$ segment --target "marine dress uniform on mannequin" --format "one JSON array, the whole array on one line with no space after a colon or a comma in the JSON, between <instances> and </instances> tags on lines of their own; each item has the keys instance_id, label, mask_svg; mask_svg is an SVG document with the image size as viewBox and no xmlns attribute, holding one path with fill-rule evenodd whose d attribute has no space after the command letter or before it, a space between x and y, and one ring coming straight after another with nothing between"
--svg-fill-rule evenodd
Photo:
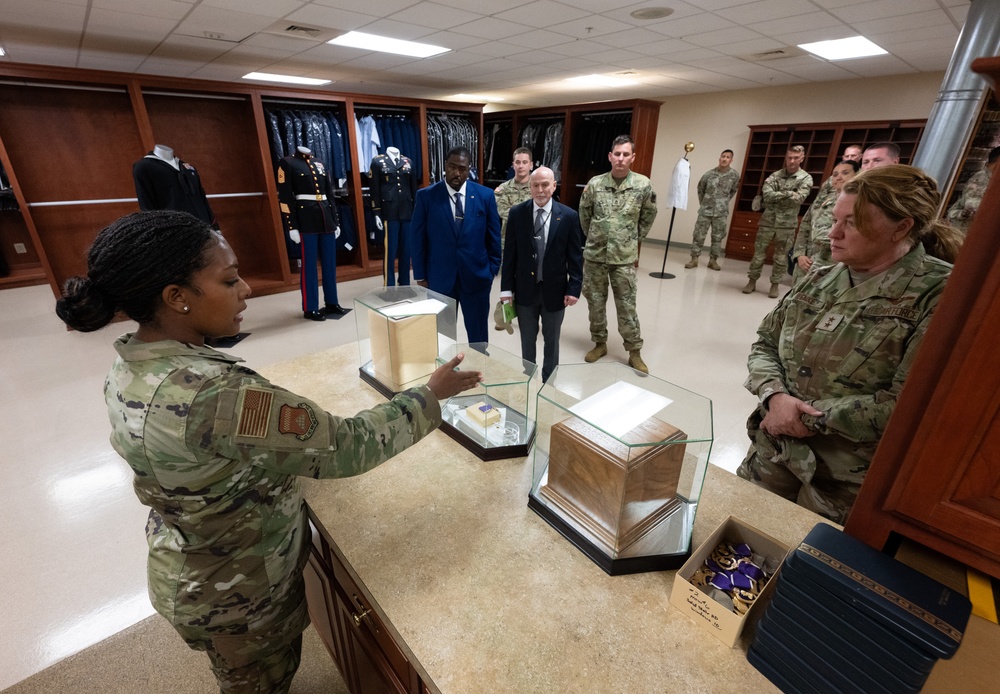
<instances>
[{"instance_id":1,"label":"marine dress uniform on mannequin","mask_svg":"<svg viewBox=\"0 0 1000 694\"><path fill-rule=\"evenodd\" d=\"M133 176L140 209L144 211L159 210L173 210L187 212L218 229L214 213L210 206L198 173L194 166L177 158L173 149L167 146L157 144L152 151L133 164Z\"/></svg>"},{"instance_id":2,"label":"marine dress uniform on mannequin","mask_svg":"<svg viewBox=\"0 0 1000 694\"><path fill-rule=\"evenodd\" d=\"M417 176L412 160L401 154L398 148L388 146L386 153L372 158L370 169L372 203L377 225L384 233L383 281L385 286L393 286L397 283L393 270L393 263L398 260L398 285L410 285L410 222L413 212L413 203L417 188Z\"/></svg>"},{"instance_id":3,"label":"marine dress uniform on mannequin","mask_svg":"<svg viewBox=\"0 0 1000 694\"><path fill-rule=\"evenodd\" d=\"M327 315L339 316L349 312L340 306L337 297L336 274L336 239L340 232L338 218L333 198L333 188L323 165L313 157L310 149L300 146L295 155L283 158L279 163L277 185L281 213L291 240L302 245L302 265L300 277L303 316L307 319L319 321L325 320ZM325 307L319 310L317 259L322 269L322 279Z\"/></svg>"}]
</instances>

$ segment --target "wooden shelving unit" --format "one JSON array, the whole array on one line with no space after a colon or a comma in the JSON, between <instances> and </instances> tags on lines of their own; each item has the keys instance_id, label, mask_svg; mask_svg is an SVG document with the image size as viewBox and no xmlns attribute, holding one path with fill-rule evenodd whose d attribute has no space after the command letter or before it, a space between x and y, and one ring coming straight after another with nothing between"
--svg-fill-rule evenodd
<instances>
[{"instance_id":1,"label":"wooden shelving unit","mask_svg":"<svg viewBox=\"0 0 1000 694\"><path fill-rule=\"evenodd\" d=\"M865 147L876 142L891 141L900 146L902 163L910 163L923 131L925 120L891 122L884 121L804 124L758 125L750 126L750 134L734 213L725 249L726 257L747 260L752 259L760 213L752 211L751 204L754 197L759 194L767 177L784 166L784 156L789 146L800 145L806 149L803 168L814 177L813 189L801 208L801 215L807 210L823 182L829 177L845 146L856 144Z\"/></svg>"}]
</instances>

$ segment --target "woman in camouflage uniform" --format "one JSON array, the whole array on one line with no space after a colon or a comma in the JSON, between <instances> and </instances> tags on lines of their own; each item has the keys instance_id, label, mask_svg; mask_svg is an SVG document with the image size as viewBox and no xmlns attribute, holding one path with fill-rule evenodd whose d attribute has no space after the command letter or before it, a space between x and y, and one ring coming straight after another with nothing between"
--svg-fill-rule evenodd
<instances>
[{"instance_id":1,"label":"woman in camouflage uniform","mask_svg":"<svg viewBox=\"0 0 1000 694\"><path fill-rule=\"evenodd\" d=\"M791 290L761 324L749 357L746 387L759 398L760 404L747 423L752 445L737 474L841 524L846 520L949 275L962 239L954 229L936 219L940 198L935 181L916 168L893 165L862 172L846 184L835 205L830 240L833 265L816 268Z\"/></svg>"},{"instance_id":2,"label":"woman in camouflage uniform","mask_svg":"<svg viewBox=\"0 0 1000 694\"><path fill-rule=\"evenodd\" d=\"M852 160L841 160L835 165L831 177L831 186L828 194L818 196L803 217L796 237L792 253L792 259L795 264L793 275L793 284L799 281L813 265L819 266L831 264L829 233L833 225L833 207L843 187L860 169L860 163Z\"/></svg>"},{"instance_id":3,"label":"woman in camouflage uniform","mask_svg":"<svg viewBox=\"0 0 1000 694\"><path fill-rule=\"evenodd\" d=\"M438 400L474 386L482 377L476 372L454 370L462 356L434 372L427 384L401 393L389 402L346 419L328 413L312 401L279 388L228 355L204 346L205 338L238 334L250 287L239 277L236 256L220 234L187 213L161 211L133 214L116 221L100 233L89 250L87 276L70 278L56 307L58 316L71 327L86 332L105 326L119 310L138 322L138 330L115 341L118 357L105 383L105 395L112 427L111 444L133 469L136 495L151 508L147 525L149 594L155 609L167 618L192 648L206 651L222 692L286 692L299 662L302 630L308 625L302 574L307 559L309 538L305 510L297 475L319 478L345 477L366 472L424 437L441 423Z\"/></svg>"}]
</instances>

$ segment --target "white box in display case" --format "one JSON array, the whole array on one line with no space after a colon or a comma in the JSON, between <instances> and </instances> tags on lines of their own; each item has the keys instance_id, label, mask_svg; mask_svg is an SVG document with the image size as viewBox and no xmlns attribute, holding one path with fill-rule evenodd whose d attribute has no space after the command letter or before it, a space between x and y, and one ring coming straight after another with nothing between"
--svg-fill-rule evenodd
<instances>
[{"instance_id":1,"label":"white box in display case","mask_svg":"<svg viewBox=\"0 0 1000 694\"><path fill-rule=\"evenodd\" d=\"M355 299L355 310L361 366L359 370L361 378L387 397L424 382L437 367L437 358L442 350L454 345L456 340L457 309L455 300L419 286L396 286L373 290Z\"/></svg>"},{"instance_id":2,"label":"white box in display case","mask_svg":"<svg viewBox=\"0 0 1000 694\"><path fill-rule=\"evenodd\" d=\"M560 364L537 394L536 427L529 506L610 575L679 568L688 557L694 518L712 447L713 435L711 400L621 364Z\"/></svg>"},{"instance_id":3,"label":"white box in display case","mask_svg":"<svg viewBox=\"0 0 1000 694\"><path fill-rule=\"evenodd\" d=\"M532 385L537 389L538 380L532 380L537 368L534 364L489 343L456 344L443 350L438 359L439 364L444 363L460 352L466 355L460 369L482 372L484 379L477 387L442 402L442 430L484 461L526 456L535 433L535 422L529 411Z\"/></svg>"}]
</instances>

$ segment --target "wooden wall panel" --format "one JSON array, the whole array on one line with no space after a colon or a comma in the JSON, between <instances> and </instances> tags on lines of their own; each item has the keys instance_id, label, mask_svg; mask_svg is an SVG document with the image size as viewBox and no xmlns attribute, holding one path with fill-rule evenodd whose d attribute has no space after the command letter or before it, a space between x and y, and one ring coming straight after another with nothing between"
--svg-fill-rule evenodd
<instances>
[{"instance_id":1,"label":"wooden wall panel","mask_svg":"<svg viewBox=\"0 0 1000 694\"><path fill-rule=\"evenodd\" d=\"M85 89L14 85L0 85L0 132L24 196L30 202L123 198L135 196L130 163L142 154L142 146L129 97L126 91L94 91Z\"/></svg>"},{"instance_id":2,"label":"wooden wall panel","mask_svg":"<svg viewBox=\"0 0 1000 694\"><path fill-rule=\"evenodd\" d=\"M268 278L280 281L282 276L281 265L283 261L277 252L269 209L270 202L263 196L253 197L217 198L209 199L221 230L236 254L240 265L240 274L245 278Z\"/></svg>"},{"instance_id":3,"label":"wooden wall panel","mask_svg":"<svg viewBox=\"0 0 1000 694\"><path fill-rule=\"evenodd\" d=\"M85 273L87 252L98 232L120 216L137 211L137 204L132 203L81 205L32 208L32 217L38 228L44 230L44 241L56 285L61 287L68 277Z\"/></svg>"},{"instance_id":4,"label":"wooden wall panel","mask_svg":"<svg viewBox=\"0 0 1000 694\"><path fill-rule=\"evenodd\" d=\"M2 210L0 214L0 252L10 268L26 266L40 266L40 259L21 213L15 210ZM16 252L14 245L19 243L23 244L27 252L22 254Z\"/></svg>"}]
</instances>

